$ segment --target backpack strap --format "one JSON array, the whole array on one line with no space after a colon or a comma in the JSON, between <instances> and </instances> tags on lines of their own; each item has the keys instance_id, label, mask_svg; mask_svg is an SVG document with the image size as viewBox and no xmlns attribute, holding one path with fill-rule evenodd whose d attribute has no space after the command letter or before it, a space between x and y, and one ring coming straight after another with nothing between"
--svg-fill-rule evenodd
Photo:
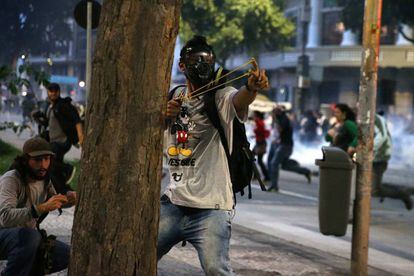
<instances>
[{"instance_id":1,"label":"backpack strap","mask_svg":"<svg viewBox=\"0 0 414 276\"><path fill-rule=\"evenodd\" d=\"M230 164L230 152L228 143L225 134L224 129L221 124L218 111L215 100L215 95L217 90L221 88L220 83L225 83L225 78L221 80L218 80L221 76L224 70L221 66L216 73L215 80L213 84L217 86L212 92L205 94L204 99L205 107L205 111L207 116L215 128L218 130L222 144L226 153L227 158L229 166L229 169L231 169Z\"/></svg>"},{"instance_id":2,"label":"backpack strap","mask_svg":"<svg viewBox=\"0 0 414 276\"><path fill-rule=\"evenodd\" d=\"M230 152L228 142L225 135L224 129L221 124L217 107L215 101L215 93L210 93L210 94L204 96L205 108L206 114L209 119L218 132L228 160L229 166L229 170L230 168Z\"/></svg>"}]
</instances>

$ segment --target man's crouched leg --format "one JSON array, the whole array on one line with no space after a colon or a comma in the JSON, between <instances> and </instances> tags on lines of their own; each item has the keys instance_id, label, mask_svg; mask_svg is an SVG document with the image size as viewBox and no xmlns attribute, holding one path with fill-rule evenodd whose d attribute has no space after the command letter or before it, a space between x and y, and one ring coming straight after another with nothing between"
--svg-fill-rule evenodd
<instances>
[{"instance_id":1,"label":"man's crouched leg","mask_svg":"<svg viewBox=\"0 0 414 276\"><path fill-rule=\"evenodd\" d=\"M233 275L230 262L229 251L229 245L231 234L231 222L233 214L233 211L217 210L200 210L189 216L190 218L188 224L185 228L186 240L192 244L196 249L198 253L201 265L206 275Z\"/></svg>"},{"instance_id":2,"label":"man's crouched leg","mask_svg":"<svg viewBox=\"0 0 414 276\"><path fill-rule=\"evenodd\" d=\"M9 228L0 230L0 247L1 256L8 259L6 267L2 273L2 275L29 275L35 262L39 246L41 242L41 235L37 230L29 228Z\"/></svg>"},{"instance_id":3,"label":"man's crouched leg","mask_svg":"<svg viewBox=\"0 0 414 276\"><path fill-rule=\"evenodd\" d=\"M160 216L157 246L157 257L159 261L164 255L168 253L173 246L183 240L183 234L181 226L181 222L183 218L183 213L181 209L177 206L171 203L168 197L164 195L161 198Z\"/></svg>"}]
</instances>

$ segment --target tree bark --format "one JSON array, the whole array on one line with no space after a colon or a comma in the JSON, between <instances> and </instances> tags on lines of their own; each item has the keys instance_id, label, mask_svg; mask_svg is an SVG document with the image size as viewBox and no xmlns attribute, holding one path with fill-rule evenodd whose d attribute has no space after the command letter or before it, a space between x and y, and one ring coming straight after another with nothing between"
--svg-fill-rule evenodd
<instances>
[{"instance_id":1,"label":"tree bark","mask_svg":"<svg viewBox=\"0 0 414 276\"><path fill-rule=\"evenodd\" d=\"M86 139L82 154L80 178L78 188L78 203L75 213L72 240L72 248L69 275L156 275L156 243L158 228L160 187L162 163L162 136L167 93L170 81L174 45L177 33L181 4L181 0L140 0L106 0L103 5L99 30L94 56L91 88L86 117Z\"/></svg>"}]
</instances>

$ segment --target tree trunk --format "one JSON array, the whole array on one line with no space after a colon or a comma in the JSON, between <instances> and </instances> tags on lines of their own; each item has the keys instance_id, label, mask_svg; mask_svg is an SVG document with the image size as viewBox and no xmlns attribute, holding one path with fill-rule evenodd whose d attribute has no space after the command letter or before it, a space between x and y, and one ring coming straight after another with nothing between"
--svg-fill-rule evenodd
<instances>
[{"instance_id":1,"label":"tree trunk","mask_svg":"<svg viewBox=\"0 0 414 276\"><path fill-rule=\"evenodd\" d=\"M101 19L93 64L91 91L88 103L85 133L86 137L82 157L80 179L78 189L79 193L73 229L71 258L69 275L156 275L156 243L158 228L160 187L162 163L162 139L167 92L169 88L174 45L177 33L181 4L180 0L137 1L133 0L105 0L102 10Z\"/></svg>"}]
</instances>

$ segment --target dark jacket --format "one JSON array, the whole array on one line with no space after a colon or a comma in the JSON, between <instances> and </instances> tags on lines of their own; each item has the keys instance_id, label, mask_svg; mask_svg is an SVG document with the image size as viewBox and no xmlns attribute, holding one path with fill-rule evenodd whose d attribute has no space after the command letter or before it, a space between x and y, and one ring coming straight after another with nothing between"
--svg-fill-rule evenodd
<instances>
[{"instance_id":1,"label":"dark jacket","mask_svg":"<svg viewBox=\"0 0 414 276\"><path fill-rule=\"evenodd\" d=\"M55 116L58 121L60 126L67 137L71 144L77 144L79 140L77 135L76 124L81 123L81 119L80 118L77 110L74 105L71 104L72 99L70 97L64 98L59 97L54 106L53 107L53 111ZM35 114L34 115L35 119L37 117L38 122L42 124L47 127L48 121L46 117L47 111L51 103L48 103L45 107L45 109Z\"/></svg>"}]
</instances>

